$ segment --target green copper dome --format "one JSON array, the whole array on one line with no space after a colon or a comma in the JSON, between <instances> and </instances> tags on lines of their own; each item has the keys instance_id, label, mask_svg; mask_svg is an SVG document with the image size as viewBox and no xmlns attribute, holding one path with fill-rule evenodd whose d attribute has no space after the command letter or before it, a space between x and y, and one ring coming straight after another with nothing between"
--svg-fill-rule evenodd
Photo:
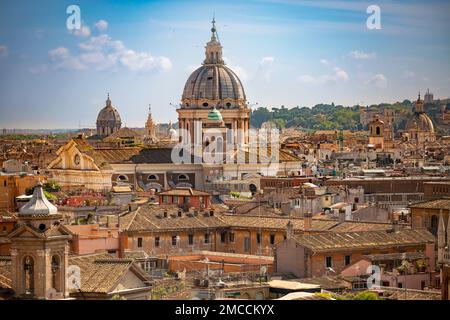
<instances>
[{"instance_id":1,"label":"green copper dome","mask_svg":"<svg viewBox=\"0 0 450 320\"><path fill-rule=\"evenodd\" d=\"M213 109L209 111L208 116L208 120L215 121L222 121L223 119L221 114L219 110L218 110L214 107Z\"/></svg>"}]
</instances>

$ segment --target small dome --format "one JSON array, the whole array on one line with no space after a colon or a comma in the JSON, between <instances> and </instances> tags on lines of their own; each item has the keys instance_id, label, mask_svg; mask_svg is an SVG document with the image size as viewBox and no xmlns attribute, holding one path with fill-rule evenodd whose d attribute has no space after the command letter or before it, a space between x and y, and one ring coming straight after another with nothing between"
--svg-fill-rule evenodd
<instances>
[{"instance_id":1,"label":"small dome","mask_svg":"<svg viewBox=\"0 0 450 320\"><path fill-rule=\"evenodd\" d=\"M44 193L43 186L40 181L34 189L33 195L29 202L19 209L19 215L53 215L58 213L57 208L53 204L49 202Z\"/></svg>"},{"instance_id":2,"label":"small dome","mask_svg":"<svg viewBox=\"0 0 450 320\"><path fill-rule=\"evenodd\" d=\"M417 130L427 132L434 133L434 126L432 120L424 113L420 113L416 112L408 122L406 126L407 131L413 130Z\"/></svg>"},{"instance_id":3,"label":"small dome","mask_svg":"<svg viewBox=\"0 0 450 320\"><path fill-rule=\"evenodd\" d=\"M218 110L214 107L210 112L209 110L208 116L208 120L213 121L222 121L223 119L221 114L219 110Z\"/></svg>"},{"instance_id":4,"label":"small dome","mask_svg":"<svg viewBox=\"0 0 450 320\"><path fill-rule=\"evenodd\" d=\"M108 99L106 101L106 105L99 113L97 119L97 124L103 123L101 124L108 123L121 124L121 119L119 113L116 108L115 109L112 105L108 95Z\"/></svg>"}]
</instances>

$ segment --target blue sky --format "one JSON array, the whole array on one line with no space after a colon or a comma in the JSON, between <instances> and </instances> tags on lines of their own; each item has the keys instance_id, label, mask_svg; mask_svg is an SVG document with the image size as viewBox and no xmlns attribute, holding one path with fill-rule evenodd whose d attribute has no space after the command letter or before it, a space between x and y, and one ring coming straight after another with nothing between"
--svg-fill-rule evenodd
<instances>
[{"instance_id":1,"label":"blue sky","mask_svg":"<svg viewBox=\"0 0 450 320\"><path fill-rule=\"evenodd\" d=\"M98 111L102 108L108 91L126 126L144 126L147 110L150 103L157 122L177 121L175 109L171 104L179 103L185 81L191 72L204 61L204 44L209 40L212 14L215 10L216 23L227 64L241 77L249 102L264 106L311 106L318 103L331 103L349 105L388 102L414 98L428 88L438 97L450 98L450 3L446 1L298 1L291 0L217 1L69 1L57 0L30 1L0 1L0 128L73 128L94 126ZM67 8L72 3L81 8L82 28L74 33L66 28ZM381 30L369 30L366 26L367 6L377 4L381 10Z\"/></svg>"}]
</instances>

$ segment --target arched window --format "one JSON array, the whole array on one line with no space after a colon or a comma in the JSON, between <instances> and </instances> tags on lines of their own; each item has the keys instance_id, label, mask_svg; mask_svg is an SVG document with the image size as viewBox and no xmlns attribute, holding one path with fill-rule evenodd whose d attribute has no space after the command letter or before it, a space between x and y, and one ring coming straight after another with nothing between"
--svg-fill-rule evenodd
<instances>
[{"instance_id":1,"label":"arched window","mask_svg":"<svg viewBox=\"0 0 450 320\"><path fill-rule=\"evenodd\" d=\"M153 181L158 180L158 176L153 174L149 175L147 179L151 181Z\"/></svg>"},{"instance_id":2,"label":"arched window","mask_svg":"<svg viewBox=\"0 0 450 320\"><path fill-rule=\"evenodd\" d=\"M57 292L61 292L62 288L61 287L61 267L60 258L57 254L52 257L51 267L52 275L52 286Z\"/></svg>"},{"instance_id":3,"label":"arched window","mask_svg":"<svg viewBox=\"0 0 450 320\"><path fill-rule=\"evenodd\" d=\"M430 225L431 233L436 236L437 236L438 224L438 217L435 215L434 214L431 218L431 227Z\"/></svg>"},{"instance_id":4,"label":"arched window","mask_svg":"<svg viewBox=\"0 0 450 320\"><path fill-rule=\"evenodd\" d=\"M377 126L376 129L376 134L379 135L380 135L380 127Z\"/></svg>"},{"instance_id":5,"label":"arched window","mask_svg":"<svg viewBox=\"0 0 450 320\"><path fill-rule=\"evenodd\" d=\"M223 138L221 137L217 137L216 144L216 152L222 153L224 152L223 147Z\"/></svg>"},{"instance_id":6,"label":"arched window","mask_svg":"<svg viewBox=\"0 0 450 320\"><path fill-rule=\"evenodd\" d=\"M34 294L34 259L30 256L26 256L23 261L24 275L23 282L24 280L24 286L25 294Z\"/></svg>"},{"instance_id":7,"label":"arched window","mask_svg":"<svg viewBox=\"0 0 450 320\"><path fill-rule=\"evenodd\" d=\"M178 180L188 180L188 178L185 174L181 174L178 176Z\"/></svg>"}]
</instances>

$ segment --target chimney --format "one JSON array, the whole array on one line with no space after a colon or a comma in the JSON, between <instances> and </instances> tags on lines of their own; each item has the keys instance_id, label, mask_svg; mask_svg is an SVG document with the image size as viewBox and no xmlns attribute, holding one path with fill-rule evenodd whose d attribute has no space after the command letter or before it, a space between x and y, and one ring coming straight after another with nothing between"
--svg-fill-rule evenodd
<instances>
[{"instance_id":1,"label":"chimney","mask_svg":"<svg viewBox=\"0 0 450 320\"><path fill-rule=\"evenodd\" d=\"M290 219L286 226L286 239L291 239L293 235L293 224L291 220Z\"/></svg>"},{"instance_id":2,"label":"chimney","mask_svg":"<svg viewBox=\"0 0 450 320\"><path fill-rule=\"evenodd\" d=\"M397 220L393 220L392 223L392 231L395 232L396 232L400 230L400 227Z\"/></svg>"},{"instance_id":3,"label":"chimney","mask_svg":"<svg viewBox=\"0 0 450 320\"><path fill-rule=\"evenodd\" d=\"M312 229L312 213L310 212L306 212L304 215L304 231L307 231Z\"/></svg>"},{"instance_id":4,"label":"chimney","mask_svg":"<svg viewBox=\"0 0 450 320\"><path fill-rule=\"evenodd\" d=\"M346 214L344 209L340 209L338 215L339 213L339 223L341 223L345 222L346 218Z\"/></svg>"}]
</instances>

